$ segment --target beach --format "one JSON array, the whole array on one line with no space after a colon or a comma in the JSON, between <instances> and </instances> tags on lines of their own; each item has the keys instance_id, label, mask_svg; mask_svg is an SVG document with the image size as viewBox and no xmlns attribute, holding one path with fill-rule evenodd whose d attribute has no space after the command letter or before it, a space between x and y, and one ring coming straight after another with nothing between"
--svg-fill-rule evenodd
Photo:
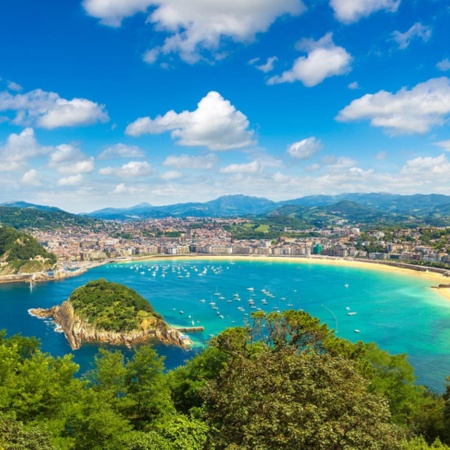
<instances>
[{"instance_id":1,"label":"beach","mask_svg":"<svg viewBox=\"0 0 450 450\"><path fill-rule=\"evenodd\" d=\"M276 261L302 264L317 264L343 266L394 273L402 273L409 276L415 276L430 282L430 287L437 292L444 298L450 301L450 270L441 269L437 269L430 267L408 264L383 261L356 259L343 258L323 256L315 256L305 257L250 255L246 256L236 255L197 255L162 255L133 258L123 262L130 262L156 260L187 260L191 259L200 260L221 260L219 261L239 260Z\"/></svg>"}]
</instances>

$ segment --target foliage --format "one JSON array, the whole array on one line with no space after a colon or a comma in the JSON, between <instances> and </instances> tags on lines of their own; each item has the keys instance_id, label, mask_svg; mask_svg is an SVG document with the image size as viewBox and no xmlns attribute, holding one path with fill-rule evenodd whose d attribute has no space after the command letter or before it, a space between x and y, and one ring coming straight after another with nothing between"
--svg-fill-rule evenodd
<instances>
[{"instance_id":1,"label":"foliage","mask_svg":"<svg viewBox=\"0 0 450 450\"><path fill-rule=\"evenodd\" d=\"M0 227L0 260L2 259L14 265L14 267L18 269L28 262L33 259L39 258L50 266L53 266L56 262L56 256L53 254L48 252L40 245L36 239L31 236L24 233L20 232L13 228Z\"/></svg>"},{"instance_id":2,"label":"foliage","mask_svg":"<svg viewBox=\"0 0 450 450\"><path fill-rule=\"evenodd\" d=\"M91 281L74 291L69 298L77 314L98 328L109 331L124 332L139 329L142 322L146 319L156 318L160 319L161 317L153 308L149 302L132 289L120 284L106 281L104 278L99 280Z\"/></svg>"},{"instance_id":3,"label":"foliage","mask_svg":"<svg viewBox=\"0 0 450 450\"><path fill-rule=\"evenodd\" d=\"M48 211L31 208L21 208L0 206L0 225L7 227L13 227L17 229L30 229L49 230L62 229L72 227L80 227L93 228L97 226L99 222L97 220L81 216L68 213L64 211Z\"/></svg>"}]
</instances>

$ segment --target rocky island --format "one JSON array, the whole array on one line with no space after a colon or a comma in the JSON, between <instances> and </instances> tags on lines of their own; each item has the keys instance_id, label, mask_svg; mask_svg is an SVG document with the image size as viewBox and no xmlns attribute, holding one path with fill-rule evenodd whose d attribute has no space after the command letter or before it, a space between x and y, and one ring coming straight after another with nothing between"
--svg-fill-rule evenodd
<instances>
[{"instance_id":1,"label":"rocky island","mask_svg":"<svg viewBox=\"0 0 450 450\"><path fill-rule=\"evenodd\" d=\"M121 284L100 279L89 282L85 285L73 291L69 298L60 305L47 309L38 308L29 310L31 314L38 317L51 317L61 327L73 350L80 348L83 343L106 343L114 345L123 345L128 347L154 339L188 349L192 343L190 339L166 323L160 314L155 311L150 303L135 291Z\"/></svg>"}]
</instances>

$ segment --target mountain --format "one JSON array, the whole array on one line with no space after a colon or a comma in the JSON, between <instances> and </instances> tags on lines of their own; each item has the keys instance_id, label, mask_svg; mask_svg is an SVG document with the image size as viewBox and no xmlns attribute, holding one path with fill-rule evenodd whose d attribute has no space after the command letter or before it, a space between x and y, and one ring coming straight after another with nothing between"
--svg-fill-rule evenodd
<instances>
[{"instance_id":1,"label":"mountain","mask_svg":"<svg viewBox=\"0 0 450 450\"><path fill-rule=\"evenodd\" d=\"M102 219L118 220L158 218L170 217L185 217L189 216L198 217L227 217L265 214L277 208L278 204L270 200L263 198L240 195L227 195L211 201L203 203L196 202L175 204L164 206L152 206L146 203L141 204L130 208L109 208L91 212L87 216Z\"/></svg>"}]
</instances>

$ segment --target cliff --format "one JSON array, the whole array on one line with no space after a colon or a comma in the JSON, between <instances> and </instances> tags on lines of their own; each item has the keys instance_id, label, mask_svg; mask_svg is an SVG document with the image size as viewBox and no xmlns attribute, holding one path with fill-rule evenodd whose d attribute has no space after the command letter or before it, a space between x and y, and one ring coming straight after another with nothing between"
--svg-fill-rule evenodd
<instances>
[{"instance_id":1,"label":"cliff","mask_svg":"<svg viewBox=\"0 0 450 450\"><path fill-rule=\"evenodd\" d=\"M29 310L31 314L38 317L51 317L63 330L72 350L79 349L83 343L107 343L113 345L123 345L128 347L154 339L184 348L189 348L192 343L190 339L175 329L170 327L165 321L159 318L155 317L143 320L138 329L125 332L118 332L99 329L81 318L76 314L73 306L70 300L66 300L61 306L57 306L47 309L38 308Z\"/></svg>"}]
</instances>

